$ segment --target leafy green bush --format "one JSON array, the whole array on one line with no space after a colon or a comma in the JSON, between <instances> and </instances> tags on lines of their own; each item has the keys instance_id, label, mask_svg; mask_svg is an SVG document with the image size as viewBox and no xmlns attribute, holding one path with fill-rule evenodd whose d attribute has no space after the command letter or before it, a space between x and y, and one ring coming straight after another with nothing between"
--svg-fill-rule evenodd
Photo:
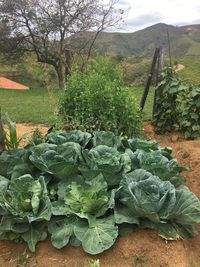
<instances>
[{"instance_id":1,"label":"leafy green bush","mask_svg":"<svg viewBox=\"0 0 200 267\"><path fill-rule=\"evenodd\" d=\"M161 148L156 141L147 141L135 138L130 139L117 137L111 132L96 132L92 134L75 130L68 132L62 131L49 134L41 144L28 146L24 149L0 152L0 240L24 240L28 244L30 251L35 251L36 244L46 238L50 233L52 245L59 249L69 244L76 247L81 245L86 252L92 254L98 254L111 247L119 235L127 234L137 228L145 228L156 229L162 237L168 240L186 239L197 235L196 224L200 222L200 200L184 185L184 181L180 174L185 168L178 166L176 160L171 157L172 150L168 148Z\"/></svg>"},{"instance_id":2,"label":"leafy green bush","mask_svg":"<svg viewBox=\"0 0 200 267\"><path fill-rule=\"evenodd\" d=\"M145 84L148 74L150 67L151 61L148 59L142 58L131 57L124 59L121 64L123 70L125 83L129 85L136 86L142 86Z\"/></svg>"},{"instance_id":3,"label":"leafy green bush","mask_svg":"<svg viewBox=\"0 0 200 267\"><path fill-rule=\"evenodd\" d=\"M130 136L136 136L140 134L142 129L142 119L141 112L134 98L131 94L128 89L124 88L123 79L121 70L118 66L114 65L112 61L102 58L97 58L96 60L92 60L89 65L86 72L82 73L80 71L76 70L69 79L66 85L66 89L60 101L59 113L67 125L69 129L77 129L86 130L91 132L95 130L108 130L120 134L124 134Z\"/></svg>"},{"instance_id":4,"label":"leafy green bush","mask_svg":"<svg viewBox=\"0 0 200 267\"><path fill-rule=\"evenodd\" d=\"M163 133L167 131L171 131L175 130L183 132L186 138L191 139L200 138L200 86L195 86L188 82L182 81L177 73L176 73L171 69L167 68L162 74L162 79L156 88L157 92L157 111L155 115L154 121L156 128L158 132Z\"/></svg>"}]
</instances>

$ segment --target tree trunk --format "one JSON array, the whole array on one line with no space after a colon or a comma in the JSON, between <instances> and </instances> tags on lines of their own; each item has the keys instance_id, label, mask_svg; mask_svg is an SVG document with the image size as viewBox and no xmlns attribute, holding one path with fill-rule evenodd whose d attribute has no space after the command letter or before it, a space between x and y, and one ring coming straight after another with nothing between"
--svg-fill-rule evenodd
<instances>
[{"instance_id":1,"label":"tree trunk","mask_svg":"<svg viewBox=\"0 0 200 267\"><path fill-rule=\"evenodd\" d=\"M54 66L55 69L57 74L59 86L59 89L63 89L65 88L65 84L67 76L71 74L72 56L72 52L68 49L66 49L64 53L60 58L57 64L55 65Z\"/></svg>"},{"instance_id":2,"label":"tree trunk","mask_svg":"<svg viewBox=\"0 0 200 267\"><path fill-rule=\"evenodd\" d=\"M55 69L57 74L59 86L59 89L64 89L65 87L65 64L64 64L61 62L60 61L56 67L55 65Z\"/></svg>"},{"instance_id":3,"label":"tree trunk","mask_svg":"<svg viewBox=\"0 0 200 267\"><path fill-rule=\"evenodd\" d=\"M66 77L71 74L72 59L73 55L72 56L72 51L68 49L66 49L65 52L65 64L66 62L65 67L65 73Z\"/></svg>"}]
</instances>

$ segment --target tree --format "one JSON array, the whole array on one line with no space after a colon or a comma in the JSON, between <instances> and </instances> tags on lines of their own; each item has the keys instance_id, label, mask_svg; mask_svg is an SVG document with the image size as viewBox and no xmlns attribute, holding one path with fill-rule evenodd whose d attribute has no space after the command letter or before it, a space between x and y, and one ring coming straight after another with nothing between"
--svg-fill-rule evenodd
<instances>
[{"instance_id":1,"label":"tree","mask_svg":"<svg viewBox=\"0 0 200 267\"><path fill-rule=\"evenodd\" d=\"M3 34L0 41L2 47L9 52L25 52L27 51L35 53L38 61L52 65L56 71L59 83L59 88L64 88L65 82L65 77L71 73L72 53L87 53L87 58L89 58L93 46L100 32L109 27L116 26L122 19L123 14L122 10L114 8L119 0L88 0L0 0L0 6L1 24L7 27L10 33L8 37L4 29L4 36Z\"/></svg>"}]
</instances>

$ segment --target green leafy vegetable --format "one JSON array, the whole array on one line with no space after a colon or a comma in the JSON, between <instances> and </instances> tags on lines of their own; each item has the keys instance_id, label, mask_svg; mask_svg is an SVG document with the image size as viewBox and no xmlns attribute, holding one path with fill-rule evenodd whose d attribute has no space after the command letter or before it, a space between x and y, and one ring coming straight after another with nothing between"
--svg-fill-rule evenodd
<instances>
[{"instance_id":1,"label":"green leafy vegetable","mask_svg":"<svg viewBox=\"0 0 200 267\"><path fill-rule=\"evenodd\" d=\"M94 255L98 254L111 247L114 243L118 235L118 229L115 225L114 220L113 216L102 219L93 220L89 225L86 221L80 220L76 223L74 231L76 236L82 243L83 248L86 252L91 254Z\"/></svg>"},{"instance_id":2,"label":"green leafy vegetable","mask_svg":"<svg viewBox=\"0 0 200 267\"><path fill-rule=\"evenodd\" d=\"M171 157L171 148L162 148L156 141L147 141L135 138L129 139L116 136L110 132L95 132L91 134L79 131L63 132L51 133L39 144L29 145L24 148L0 153L0 240L23 240L27 243L30 250L34 252L38 242L44 240L50 233L52 245L59 249L69 244L73 246L82 246L84 251L93 255L98 254L113 246L118 235L125 235L139 228L148 228L157 230L160 236L168 240L185 239L193 237L197 234L196 226L200 221L200 200L184 185L184 181L180 172L187 169L178 166L177 161Z\"/></svg>"}]
</instances>

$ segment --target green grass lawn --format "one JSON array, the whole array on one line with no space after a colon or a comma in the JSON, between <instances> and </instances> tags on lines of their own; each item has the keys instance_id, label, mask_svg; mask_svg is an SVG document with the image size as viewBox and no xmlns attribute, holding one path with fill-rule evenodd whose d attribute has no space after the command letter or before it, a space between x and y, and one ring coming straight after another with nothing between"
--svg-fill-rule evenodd
<instances>
[{"instance_id":1,"label":"green grass lawn","mask_svg":"<svg viewBox=\"0 0 200 267\"><path fill-rule=\"evenodd\" d=\"M50 124L54 122L56 117L55 115L57 103L59 97L60 91L53 91L48 92L47 90L38 89L34 89L26 91L6 90L0 89L0 105L3 113L7 111L12 120L17 122L36 123Z\"/></svg>"},{"instance_id":2,"label":"green grass lawn","mask_svg":"<svg viewBox=\"0 0 200 267\"><path fill-rule=\"evenodd\" d=\"M154 87L150 88L149 94L148 94L145 105L144 110L144 120L151 120L152 118L153 101L154 95L154 88L152 88ZM139 104L141 99L141 98L143 94L144 88L133 87L129 89L132 90L133 94L136 98Z\"/></svg>"},{"instance_id":3,"label":"green grass lawn","mask_svg":"<svg viewBox=\"0 0 200 267\"><path fill-rule=\"evenodd\" d=\"M56 121L56 110L59 96L63 92L55 90L53 91L49 91L42 89L31 89L27 91L7 90L0 89L0 105L3 112L7 112L13 121L18 122L31 123L35 124L40 123L46 124L48 125ZM145 107L144 112L145 114L144 119L151 119L152 109L153 89L151 89ZM139 104L143 92L143 88L137 88L133 88L129 88L131 89Z\"/></svg>"}]
</instances>

